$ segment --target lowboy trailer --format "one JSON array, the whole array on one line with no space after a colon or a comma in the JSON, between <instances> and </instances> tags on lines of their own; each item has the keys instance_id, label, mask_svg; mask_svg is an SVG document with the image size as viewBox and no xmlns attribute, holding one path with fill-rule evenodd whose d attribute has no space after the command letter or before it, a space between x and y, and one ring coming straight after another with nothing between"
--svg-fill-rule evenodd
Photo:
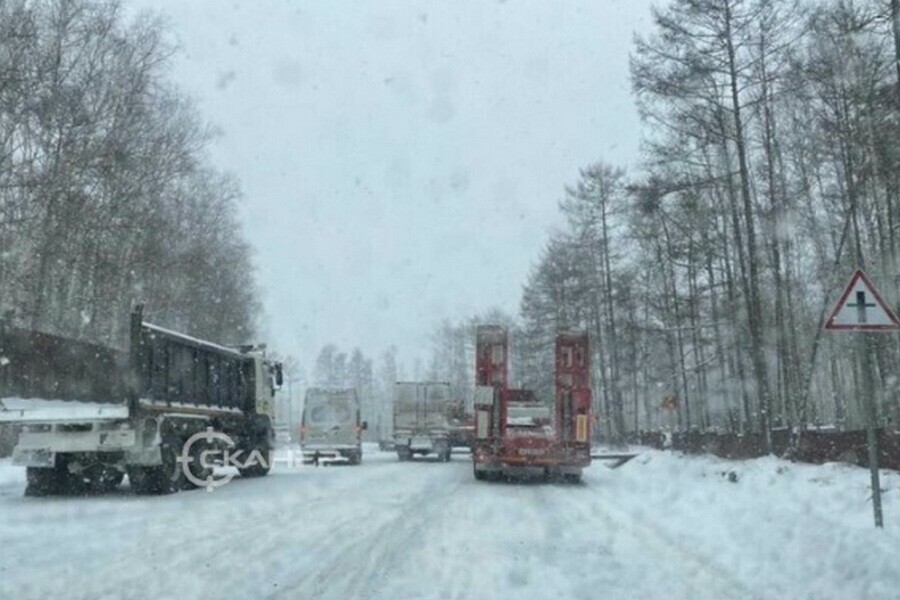
<instances>
[{"instance_id":1,"label":"lowboy trailer","mask_svg":"<svg viewBox=\"0 0 900 600\"><path fill-rule=\"evenodd\" d=\"M476 479L485 480L519 472L542 472L545 478L560 477L569 482L580 482L583 469L591 465L592 411L590 352L587 332L574 330L558 331L555 343L555 396L552 410L538 401L530 390L511 389L508 385L509 354L507 329L499 326L485 325L476 329L476 369L475 430L473 442L473 468ZM599 459L626 457L622 464L635 455L597 455Z\"/></svg>"}]
</instances>

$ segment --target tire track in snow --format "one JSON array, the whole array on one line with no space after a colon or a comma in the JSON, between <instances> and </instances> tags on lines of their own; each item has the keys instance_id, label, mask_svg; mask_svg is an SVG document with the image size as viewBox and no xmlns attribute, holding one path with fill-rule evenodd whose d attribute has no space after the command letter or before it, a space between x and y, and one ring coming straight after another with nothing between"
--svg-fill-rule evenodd
<instances>
[{"instance_id":1,"label":"tire track in snow","mask_svg":"<svg viewBox=\"0 0 900 600\"><path fill-rule=\"evenodd\" d=\"M278 578L277 570L248 563L268 563L271 556L284 555L284 549L300 547L315 515L333 505L336 498L359 497L361 489L385 489L384 481L396 476L396 463L375 460L365 470L351 467L283 474L252 481L237 480L210 496L201 490L161 497L135 497L124 491L119 499L111 495L83 498L12 499L9 508L43 518L31 530L8 541L17 548L16 555L28 557L20 567L49 574L63 570L62 574L28 582L26 587L14 588L11 597L45 597L56 594L74 598L137 598L195 594L183 590L203 590L207 595L218 596L228 592L236 597L259 597L269 590L248 588L240 573L255 570L255 578ZM329 525L348 531L359 526L358 517L329 514ZM76 555L64 558L47 547L47 539L54 539L54 547L76 549ZM209 571L228 562L229 569ZM70 576L77 573L74 586Z\"/></svg>"},{"instance_id":2,"label":"tire track in snow","mask_svg":"<svg viewBox=\"0 0 900 600\"><path fill-rule=\"evenodd\" d=\"M268 597L273 599L303 597L325 600L353 598L380 598L379 594L392 566L420 546L416 542L424 536L426 528L438 522L448 503L456 500L455 496L462 484L460 473L456 469L450 482L445 476L450 466L436 465L437 469L429 473L425 487L393 506L387 515L376 512L367 513L331 531L333 539L347 540L339 544L332 544L316 555L322 567L296 580ZM374 527L371 521L378 521Z\"/></svg>"},{"instance_id":3,"label":"tire track in snow","mask_svg":"<svg viewBox=\"0 0 900 600\"><path fill-rule=\"evenodd\" d=\"M593 482L584 489L572 490L578 501L571 503L585 523L601 518L608 528L614 528L628 536L634 536L632 540L619 539L617 543L624 546L635 545L635 552L626 553L636 556L642 553L651 553L665 569L669 571L682 589L673 590L665 597L672 598L722 600L755 600L759 597L749 590L730 573L717 564L711 557L701 554L694 548L689 549L678 543L653 524L632 515L625 509L620 507L622 499L614 496L602 489L602 482Z\"/></svg>"}]
</instances>

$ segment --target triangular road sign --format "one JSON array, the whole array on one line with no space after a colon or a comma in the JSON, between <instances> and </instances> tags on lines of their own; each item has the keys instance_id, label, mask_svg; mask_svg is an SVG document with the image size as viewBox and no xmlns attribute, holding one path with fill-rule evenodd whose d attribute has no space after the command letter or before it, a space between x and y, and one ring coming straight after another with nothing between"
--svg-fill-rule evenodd
<instances>
[{"instance_id":1,"label":"triangular road sign","mask_svg":"<svg viewBox=\"0 0 900 600\"><path fill-rule=\"evenodd\" d=\"M900 322L888 305L881 296L862 269L857 269L829 317L825 322L824 329L828 330L871 331L883 331L900 329Z\"/></svg>"}]
</instances>

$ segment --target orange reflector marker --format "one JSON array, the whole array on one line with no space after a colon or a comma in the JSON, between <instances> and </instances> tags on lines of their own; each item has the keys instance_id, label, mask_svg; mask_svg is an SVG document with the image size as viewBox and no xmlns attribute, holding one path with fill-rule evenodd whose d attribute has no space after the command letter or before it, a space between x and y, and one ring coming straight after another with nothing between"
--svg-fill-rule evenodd
<instances>
[{"instance_id":1,"label":"orange reflector marker","mask_svg":"<svg viewBox=\"0 0 900 600\"><path fill-rule=\"evenodd\" d=\"M577 415L576 420L576 441L582 443L587 441L588 418L587 415Z\"/></svg>"}]
</instances>

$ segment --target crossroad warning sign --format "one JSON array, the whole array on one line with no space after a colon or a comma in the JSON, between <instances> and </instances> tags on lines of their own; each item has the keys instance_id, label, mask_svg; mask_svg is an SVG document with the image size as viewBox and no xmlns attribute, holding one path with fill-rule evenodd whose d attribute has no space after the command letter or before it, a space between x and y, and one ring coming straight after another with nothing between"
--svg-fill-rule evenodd
<instances>
[{"instance_id":1,"label":"crossroad warning sign","mask_svg":"<svg viewBox=\"0 0 900 600\"><path fill-rule=\"evenodd\" d=\"M857 269L825 323L824 329L835 331L886 331L900 329L900 322L869 279L862 269Z\"/></svg>"}]
</instances>

